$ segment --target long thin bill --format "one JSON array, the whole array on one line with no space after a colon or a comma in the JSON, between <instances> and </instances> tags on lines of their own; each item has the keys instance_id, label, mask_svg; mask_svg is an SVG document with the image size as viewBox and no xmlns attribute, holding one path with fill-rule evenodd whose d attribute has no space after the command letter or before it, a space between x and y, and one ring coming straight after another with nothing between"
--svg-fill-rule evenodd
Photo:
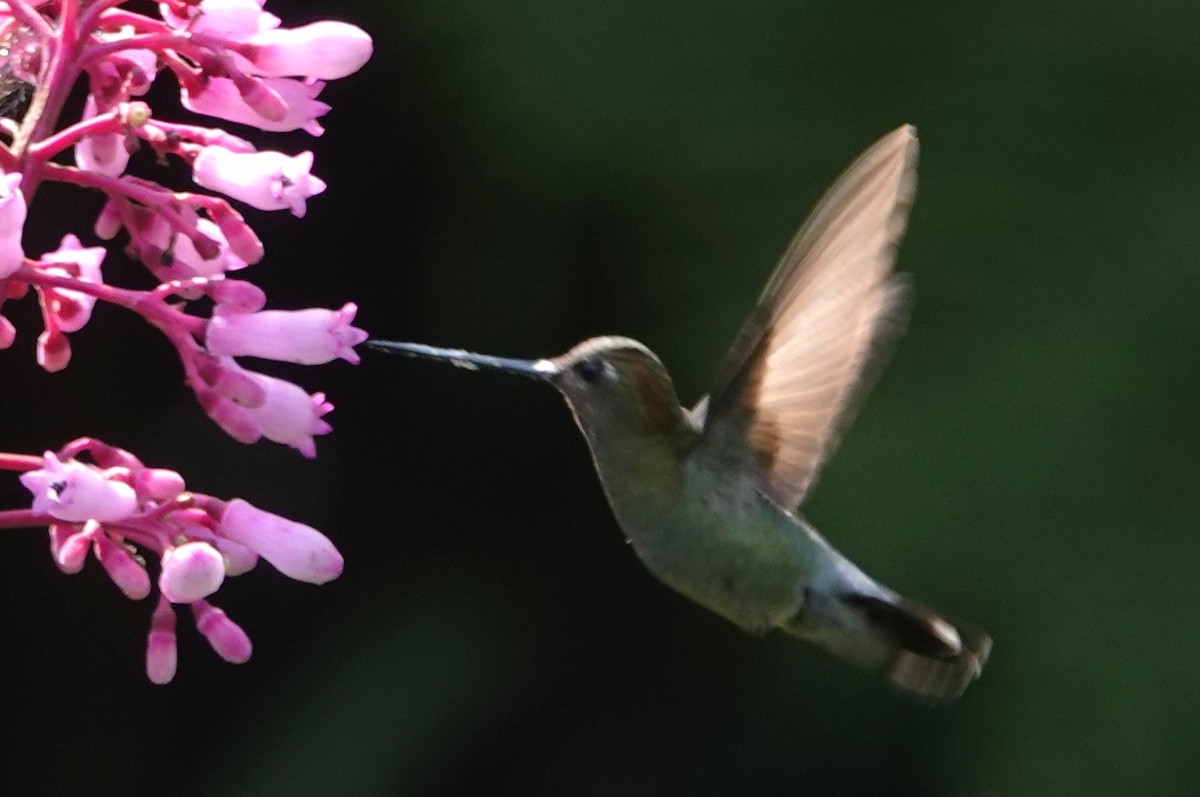
<instances>
[{"instance_id":1,"label":"long thin bill","mask_svg":"<svg viewBox=\"0 0 1200 797\"><path fill-rule=\"evenodd\" d=\"M542 380L550 378L558 372L557 367L548 360L524 360L477 354L459 349L440 348L417 343L374 340L370 340L365 344L374 350L417 358L446 362L458 367L470 370L490 369L521 375Z\"/></svg>"}]
</instances>

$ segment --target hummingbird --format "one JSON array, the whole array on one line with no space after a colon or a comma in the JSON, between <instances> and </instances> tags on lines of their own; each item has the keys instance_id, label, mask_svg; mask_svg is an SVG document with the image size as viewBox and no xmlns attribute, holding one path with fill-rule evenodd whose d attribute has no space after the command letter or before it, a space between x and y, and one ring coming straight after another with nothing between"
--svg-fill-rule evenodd
<instances>
[{"instance_id":1,"label":"hummingbird","mask_svg":"<svg viewBox=\"0 0 1200 797\"><path fill-rule=\"evenodd\" d=\"M646 345L624 336L593 337L552 359L521 360L404 342L373 340L367 345L379 351L522 375L552 384L564 397L588 445L607 499L634 552L657 578L686 597L754 634L779 630L867 670L879 673L900 689L935 700L956 698L978 677L992 647L989 635L912 602L871 578L821 536L798 510L878 368L884 345L897 334L905 318L907 281L891 272L914 195L918 145L915 128L906 124L883 137L855 160L824 195L794 237L720 367L714 388L689 410L681 406L667 368Z\"/></svg>"}]
</instances>

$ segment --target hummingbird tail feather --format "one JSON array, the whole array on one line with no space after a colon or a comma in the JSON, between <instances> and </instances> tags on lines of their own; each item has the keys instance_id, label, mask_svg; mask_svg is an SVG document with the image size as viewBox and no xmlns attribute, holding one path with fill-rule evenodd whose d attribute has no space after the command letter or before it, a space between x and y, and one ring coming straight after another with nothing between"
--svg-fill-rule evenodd
<instances>
[{"instance_id":1,"label":"hummingbird tail feather","mask_svg":"<svg viewBox=\"0 0 1200 797\"><path fill-rule=\"evenodd\" d=\"M949 699L958 697L981 672L990 651L991 641L987 634L964 624L950 621L919 605L901 598L888 600L872 596L855 595L843 600L861 611L869 625L895 645L895 652L885 669L886 676L896 687L934 699Z\"/></svg>"},{"instance_id":2,"label":"hummingbird tail feather","mask_svg":"<svg viewBox=\"0 0 1200 797\"><path fill-rule=\"evenodd\" d=\"M950 699L958 697L980 674L990 652L991 640L985 633L958 625L957 630L962 643L960 652L952 658L931 658L903 649L899 650L886 671L888 679L897 687L932 699Z\"/></svg>"}]
</instances>

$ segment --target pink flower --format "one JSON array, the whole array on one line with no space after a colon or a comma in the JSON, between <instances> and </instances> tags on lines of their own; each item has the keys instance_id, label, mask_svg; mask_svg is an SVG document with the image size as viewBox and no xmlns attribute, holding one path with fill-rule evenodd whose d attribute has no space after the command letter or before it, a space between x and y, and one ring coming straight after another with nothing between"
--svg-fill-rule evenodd
<instances>
[{"instance_id":1,"label":"pink flower","mask_svg":"<svg viewBox=\"0 0 1200 797\"><path fill-rule=\"evenodd\" d=\"M252 653L252 645L247 635L238 625L228 618L224 611L201 599L191 604L196 626L217 654L227 661L233 663L243 663L249 659Z\"/></svg>"},{"instance_id":2,"label":"pink flower","mask_svg":"<svg viewBox=\"0 0 1200 797\"><path fill-rule=\"evenodd\" d=\"M23 228L26 217L26 203L20 187L23 177L19 171L0 175L0 280L9 277L20 268L24 255L21 241Z\"/></svg>"},{"instance_id":3,"label":"pink flower","mask_svg":"<svg viewBox=\"0 0 1200 797\"><path fill-rule=\"evenodd\" d=\"M74 277L80 281L98 285L104 283L100 267L107 251L102 247L83 247L76 235L68 234L63 237L58 250L44 254L39 261L43 263L57 263L69 265L74 268L47 267L43 271ZM57 316L59 328L64 332L75 332L82 328L89 319L96 300L92 295L66 289L50 288L45 290L47 309Z\"/></svg>"},{"instance_id":4,"label":"pink flower","mask_svg":"<svg viewBox=\"0 0 1200 797\"><path fill-rule=\"evenodd\" d=\"M302 129L314 136L320 136L325 130L316 120L330 111L330 106L315 99L325 85L323 81L308 80L304 81L287 78L265 78L262 83L279 95L286 107L286 115L273 121L259 113L246 102L232 80L225 78L210 78L199 93L193 96L185 88L182 94L182 105L194 112L251 126L268 131L283 132Z\"/></svg>"},{"instance_id":5,"label":"pink flower","mask_svg":"<svg viewBox=\"0 0 1200 797\"><path fill-rule=\"evenodd\" d=\"M83 170L113 177L123 174L128 164L130 154L125 145L125 136L120 133L106 133L88 136L75 145L74 152L76 165ZM90 93L86 98L82 118L87 119L100 115L95 96Z\"/></svg>"},{"instance_id":6,"label":"pink flower","mask_svg":"<svg viewBox=\"0 0 1200 797\"><path fill-rule=\"evenodd\" d=\"M363 30L348 23L326 20L295 28L281 28L262 30L241 40L255 48L247 57L252 62L251 73L264 76L300 76L331 80L345 77L359 70L371 56L373 48L371 37Z\"/></svg>"},{"instance_id":7,"label":"pink flower","mask_svg":"<svg viewBox=\"0 0 1200 797\"><path fill-rule=\"evenodd\" d=\"M315 458L316 453L314 436L328 434L333 428L321 417L334 409L333 405L325 400L325 395L319 392L311 395L295 384L261 374L246 372L265 391L265 400L260 406L245 409L246 414L256 424L261 435L272 441L294 448L307 458Z\"/></svg>"},{"instance_id":8,"label":"pink flower","mask_svg":"<svg viewBox=\"0 0 1200 797\"><path fill-rule=\"evenodd\" d=\"M259 509L241 499L231 500L221 518L218 533L255 551L283 574L294 579L316 584L322 584L337 578L343 570L343 558L328 539L314 528Z\"/></svg>"},{"instance_id":9,"label":"pink flower","mask_svg":"<svg viewBox=\"0 0 1200 797\"><path fill-rule=\"evenodd\" d=\"M339 357L355 365L361 360L353 348L367 339L367 333L351 325L357 310L356 304L348 303L336 311L318 308L295 311L266 310L252 313L226 312L219 306L208 324L206 332L206 347L212 354L228 356L250 356L309 365L327 363Z\"/></svg>"},{"instance_id":10,"label":"pink flower","mask_svg":"<svg viewBox=\"0 0 1200 797\"><path fill-rule=\"evenodd\" d=\"M219 588L225 577L225 561L221 554L207 542L193 541L169 549L163 554L158 585L161 593L173 603L190 603L210 595Z\"/></svg>"},{"instance_id":11,"label":"pink flower","mask_svg":"<svg viewBox=\"0 0 1200 797\"><path fill-rule=\"evenodd\" d=\"M292 157L273 151L253 153L236 153L219 146L207 146L200 151L193 164L193 176L197 184L214 191L218 191L261 210L275 210L287 208L297 217L304 217L306 208L305 199L325 191L326 184L309 173L313 160L311 151Z\"/></svg>"},{"instance_id":12,"label":"pink flower","mask_svg":"<svg viewBox=\"0 0 1200 797\"><path fill-rule=\"evenodd\" d=\"M152 616L150 630L147 638L146 659L146 671L148 679L154 684L161 685L168 683L174 678L177 668L176 619L174 611L169 601L162 596Z\"/></svg>"},{"instance_id":13,"label":"pink flower","mask_svg":"<svg viewBox=\"0 0 1200 797\"><path fill-rule=\"evenodd\" d=\"M19 477L20 481L34 496L32 507L35 512L47 514L60 520L78 522L93 519L101 523L119 521L131 515L136 510L136 496L132 487L125 483L107 478L99 469L71 459L61 463L54 453L47 451L44 455L44 467L40 469L26 472Z\"/></svg>"}]
</instances>

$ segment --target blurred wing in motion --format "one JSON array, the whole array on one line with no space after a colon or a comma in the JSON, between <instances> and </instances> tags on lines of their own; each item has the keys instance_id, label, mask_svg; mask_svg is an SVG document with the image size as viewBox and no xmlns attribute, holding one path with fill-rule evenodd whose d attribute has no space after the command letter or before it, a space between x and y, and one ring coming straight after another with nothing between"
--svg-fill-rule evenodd
<instances>
[{"instance_id":1,"label":"blurred wing in motion","mask_svg":"<svg viewBox=\"0 0 1200 797\"><path fill-rule=\"evenodd\" d=\"M820 465L835 443L839 429L847 422L856 399L861 396L884 343L903 327L905 281L890 274L915 190L918 146L914 127L906 125L890 133L861 155L825 194L792 241L722 365L713 392L692 411L693 420L703 423L703 437L691 455L724 471L732 467L754 474L769 497L791 511L802 502Z\"/></svg>"}]
</instances>

